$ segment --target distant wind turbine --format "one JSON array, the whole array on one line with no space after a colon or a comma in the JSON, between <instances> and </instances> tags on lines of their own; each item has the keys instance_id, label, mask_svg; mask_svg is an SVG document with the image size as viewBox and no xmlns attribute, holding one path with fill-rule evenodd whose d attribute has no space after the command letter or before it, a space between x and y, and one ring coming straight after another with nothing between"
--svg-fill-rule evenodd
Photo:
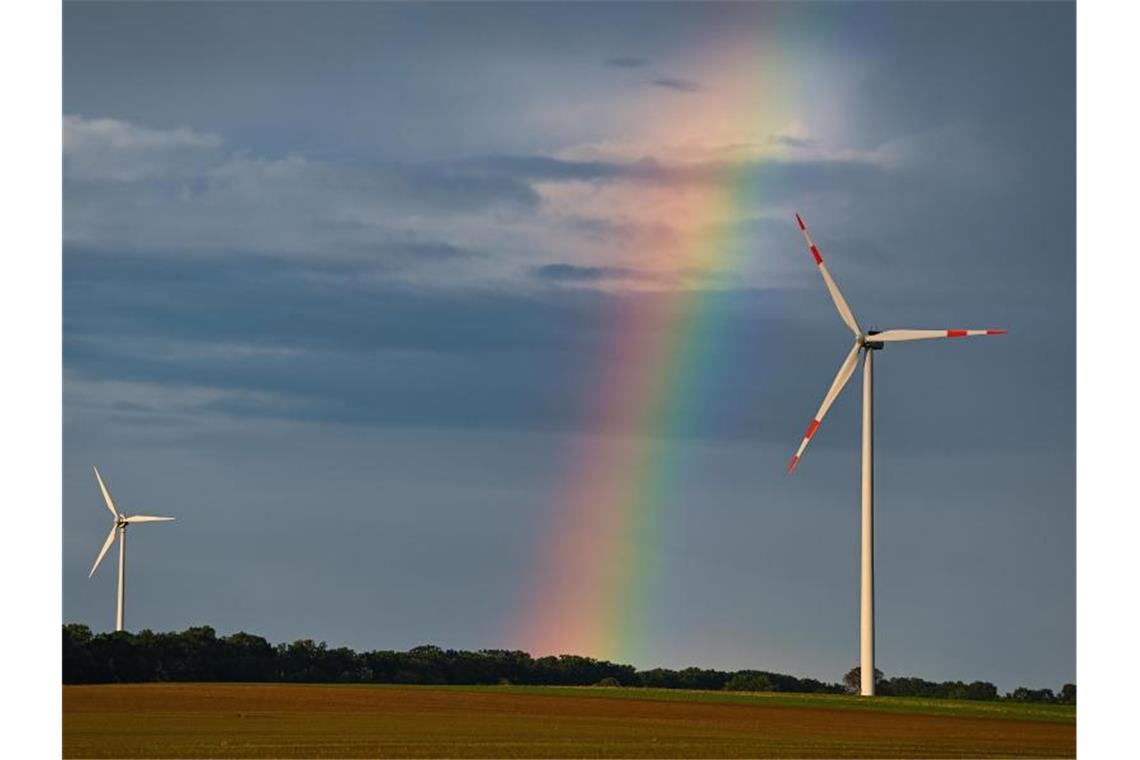
<instances>
[{"instance_id":1,"label":"distant wind turbine","mask_svg":"<svg viewBox=\"0 0 1140 760\"><path fill-rule=\"evenodd\" d=\"M110 532L107 537L89 574L90 579L118 535L119 541L119 556L118 579L116 625L116 631L122 631L124 626L125 550L126 529L128 524L163 521L171 521L176 518L145 515L124 516L118 511L107 488L96 466L94 471L107 507L111 512L114 518L114 522Z\"/></svg>"},{"instance_id":2,"label":"distant wind turbine","mask_svg":"<svg viewBox=\"0 0 1140 760\"><path fill-rule=\"evenodd\" d=\"M801 217L796 213L796 220L842 320L855 335L855 342L836 375L817 413L808 427L797 452L788 466L788 474L792 473L828 410L854 373L861 351L863 355L862 482L861 588L861 624L860 693L864 696L874 696L873 509L873 379L872 374L873 352L882 349L887 342L966 337L1005 334L1007 330L981 329L916 330L908 329L863 332L838 287L831 276Z\"/></svg>"}]
</instances>

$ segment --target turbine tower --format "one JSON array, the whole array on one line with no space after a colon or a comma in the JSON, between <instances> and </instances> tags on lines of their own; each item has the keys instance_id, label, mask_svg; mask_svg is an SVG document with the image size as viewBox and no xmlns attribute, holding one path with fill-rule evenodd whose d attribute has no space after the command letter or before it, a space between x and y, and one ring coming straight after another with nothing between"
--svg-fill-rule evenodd
<instances>
[{"instance_id":1,"label":"turbine tower","mask_svg":"<svg viewBox=\"0 0 1140 760\"><path fill-rule=\"evenodd\" d=\"M788 466L788 475L795 470L804 451L828 410L853 375L862 355L863 376L862 463L860 652L861 696L873 696L875 691L874 678L874 584L873 541L873 354L888 342L995 335L1005 334L1007 330L981 329L916 330L908 329L863 332L838 287L831 276L801 217L796 213L796 220L842 320L855 335L854 344L841 365L818 411L806 431L798 450Z\"/></svg>"},{"instance_id":2,"label":"turbine tower","mask_svg":"<svg viewBox=\"0 0 1140 760\"><path fill-rule=\"evenodd\" d=\"M114 520L111 530L107 537L89 574L90 579L109 549L115 538L119 537L119 557L116 620L116 631L122 631L124 626L125 550L126 529L129 524L163 521L171 521L176 518L145 515L124 516L118 511L107 488L96 466L94 471L107 507L112 513Z\"/></svg>"}]
</instances>

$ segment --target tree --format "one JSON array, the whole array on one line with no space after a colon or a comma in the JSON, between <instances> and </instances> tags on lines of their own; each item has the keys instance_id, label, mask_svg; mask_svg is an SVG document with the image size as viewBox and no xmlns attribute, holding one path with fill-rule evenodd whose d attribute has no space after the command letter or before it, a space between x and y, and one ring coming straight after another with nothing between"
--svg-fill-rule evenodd
<instances>
[{"instance_id":1,"label":"tree","mask_svg":"<svg viewBox=\"0 0 1140 760\"><path fill-rule=\"evenodd\" d=\"M975 681L966 686L965 699L976 700L996 700L998 697L998 691L995 685L989 682Z\"/></svg>"},{"instance_id":2,"label":"tree","mask_svg":"<svg viewBox=\"0 0 1140 760\"><path fill-rule=\"evenodd\" d=\"M763 673L741 671L735 674L725 682L723 689L729 691L762 692L777 691L770 679Z\"/></svg>"},{"instance_id":3,"label":"tree","mask_svg":"<svg viewBox=\"0 0 1140 760\"><path fill-rule=\"evenodd\" d=\"M1069 683L1064 684L1058 697L1059 701L1066 704L1076 704L1077 699L1076 692L1076 684Z\"/></svg>"},{"instance_id":4,"label":"tree","mask_svg":"<svg viewBox=\"0 0 1140 760\"><path fill-rule=\"evenodd\" d=\"M91 654L89 646L92 638L92 633L88 626L80 624L65 624L63 628L62 647L63 652L62 665L62 675L64 683L85 683L99 680L99 675L96 670L95 661Z\"/></svg>"},{"instance_id":5,"label":"tree","mask_svg":"<svg viewBox=\"0 0 1140 760\"><path fill-rule=\"evenodd\" d=\"M847 687L849 692L859 692L861 687L861 667L858 666L851 669L844 677L843 682ZM874 671L874 681L876 685L883 681L884 675L880 669L876 668Z\"/></svg>"},{"instance_id":6,"label":"tree","mask_svg":"<svg viewBox=\"0 0 1140 760\"><path fill-rule=\"evenodd\" d=\"M1046 703L1057 701L1051 689L1030 689L1026 687L1019 687L1006 697L1013 701L1023 702Z\"/></svg>"},{"instance_id":7,"label":"tree","mask_svg":"<svg viewBox=\"0 0 1140 760\"><path fill-rule=\"evenodd\" d=\"M279 676L275 649L266 639L243 632L239 632L221 639L222 649L221 661L222 665L220 678L224 680L254 682L276 680Z\"/></svg>"}]
</instances>

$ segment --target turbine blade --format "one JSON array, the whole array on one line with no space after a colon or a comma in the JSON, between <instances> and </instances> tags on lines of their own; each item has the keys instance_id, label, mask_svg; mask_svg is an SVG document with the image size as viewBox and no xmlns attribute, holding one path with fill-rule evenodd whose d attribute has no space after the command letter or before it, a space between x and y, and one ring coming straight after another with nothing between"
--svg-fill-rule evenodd
<instances>
[{"instance_id":1,"label":"turbine blade","mask_svg":"<svg viewBox=\"0 0 1140 760\"><path fill-rule=\"evenodd\" d=\"M124 522L129 523L138 523L160 521L172 521L177 518L171 517L165 517L145 515L135 515L124 518Z\"/></svg>"},{"instance_id":2,"label":"turbine blade","mask_svg":"<svg viewBox=\"0 0 1140 760\"><path fill-rule=\"evenodd\" d=\"M850 308L832 277L817 247L814 243L807 228L799 214L797 212L796 219L803 234L831 296L842 319L856 336L863 334Z\"/></svg>"},{"instance_id":3,"label":"turbine blade","mask_svg":"<svg viewBox=\"0 0 1140 760\"><path fill-rule=\"evenodd\" d=\"M796 454L792 458L787 471L789 475L794 471L806 447L818 428L828 410L852 376L856 368L862 344L858 339L842 364L816 415L807 430Z\"/></svg>"},{"instance_id":4,"label":"turbine blade","mask_svg":"<svg viewBox=\"0 0 1140 760\"><path fill-rule=\"evenodd\" d=\"M92 577L95 571L111 546L115 539L118 525L114 525L111 529L101 550L99 553L89 574L89 578Z\"/></svg>"},{"instance_id":5,"label":"turbine blade","mask_svg":"<svg viewBox=\"0 0 1140 760\"><path fill-rule=\"evenodd\" d=\"M898 329L885 331L869 336L867 340L889 342L931 339L1000 335L1008 333L1003 329L976 329L968 330L964 329L932 330Z\"/></svg>"},{"instance_id":6,"label":"turbine blade","mask_svg":"<svg viewBox=\"0 0 1140 760\"><path fill-rule=\"evenodd\" d=\"M111 496L101 477L97 467L93 467L103 496L106 504L108 508L118 520L119 514L116 509Z\"/></svg>"}]
</instances>

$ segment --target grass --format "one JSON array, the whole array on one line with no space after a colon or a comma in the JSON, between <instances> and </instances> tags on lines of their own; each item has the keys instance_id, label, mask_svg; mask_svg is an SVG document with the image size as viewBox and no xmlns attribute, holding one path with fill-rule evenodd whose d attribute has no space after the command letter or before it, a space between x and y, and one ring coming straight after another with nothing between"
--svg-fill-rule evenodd
<instances>
[{"instance_id":1,"label":"grass","mask_svg":"<svg viewBox=\"0 0 1140 760\"><path fill-rule=\"evenodd\" d=\"M766 692L762 693L695 690L557 686L440 686L435 688L471 691L509 692L553 696L585 696L604 698L715 703L853 710L866 710L900 713L1044 721L1075 722L1076 705L993 702L902 697L879 697L867 699L845 695ZM365 688L391 688L391 685L369 685Z\"/></svg>"},{"instance_id":2,"label":"grass","mask_svg":"<svg viewBox=\"0 0 1140 760\"><path fill-rule=\"evenodd\" d=\"M887 698L864 699L835 695L756 694L592 687L440 687L249 684L142 684L63 687L64 757L250 757L858 757L1075 757L1075 708L1068 706Z\"/></svg>"}]
</instances>

